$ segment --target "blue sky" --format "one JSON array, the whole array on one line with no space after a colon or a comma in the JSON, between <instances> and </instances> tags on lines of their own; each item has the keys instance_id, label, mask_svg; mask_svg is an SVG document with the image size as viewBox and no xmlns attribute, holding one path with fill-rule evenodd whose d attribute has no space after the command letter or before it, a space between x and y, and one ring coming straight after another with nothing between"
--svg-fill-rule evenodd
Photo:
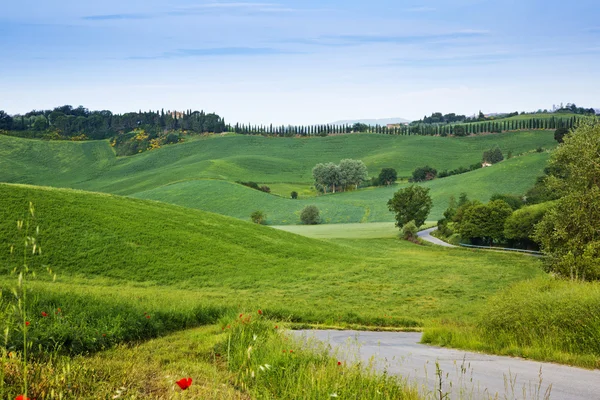
<instances>
[{"instance_id":1,"label":"blue sky","mask_svg":"<svg viewBox=\"0 0 600 400\"><path fill-rule=\"evenodd\" d=\"M324 123L342 119L401 117L415 120L434 111L465 113L534 110L562 102L574 102L581 106L600 107L600 25L598 0L575 0L568 2L553 0L433 0L411 1L371 0L274 1L106 0L99 2L63 0L23 0L4 3L0 26L0 109L15 113L70 104L122 112L143 109L202 109L219 113L230 122L277 123Z\"/></svg>"}]
</instances>

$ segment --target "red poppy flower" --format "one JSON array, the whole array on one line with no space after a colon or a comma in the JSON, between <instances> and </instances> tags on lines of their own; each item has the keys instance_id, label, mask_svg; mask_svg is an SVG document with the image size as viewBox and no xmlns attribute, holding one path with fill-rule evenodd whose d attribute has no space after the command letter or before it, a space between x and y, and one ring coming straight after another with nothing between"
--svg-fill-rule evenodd
<instances>
[{"instance_id":1,"label":"red poppy flower","mask_svg":"<svg viewBox=\"0 0 600 400\"><path fill-rule=\"evenodd\" d=\"M191 386L192 382L192 378L190 377L186 378L181 379L175 383L183 390L185 390L187 389Z\"/></svg>"},{"instance_id":2,"label":"red poppy flower","mask_svg":"<svg viewBox=\"0 0 600 400\"><path fill-rule=\"evenodd\" d=\"M230 329L232 327L229 325L227 325L227 329Z\"/></svg>"},{"instance_id":3,"label":"red poppy flower","mask_svg":"<svg viewBox=\"0 0 600 400\"><path fill-rule=\"evenodd\" d=\"M26 326L29 326L31 324L29 323L31 322L27 321L25 322Z\"/></svg>"},{"instance_id":4,"label":"red poppy flower","mask_svg":"<svg viewBox=\"0 0 600 400\"><path fill-rule=\"evenodd\" d=\"M29 398L24 396L25 395L19 395L14 399L17 400L30 400Z\"/></svg>"},{"instance_id":5,"label":"red poppy flower","mask_svg":"<svg viewBox=\"0 0 600 400\"><path fill-rule=\"evenodd\" d=\"M41 314L43 317L47 317L49 315L45 312L41 312Z\"/></svg>"},{"instance_id":6,"label":"red poppy flower","mask_svg":"<svg viewBox=\"0 0 600 400\"><path fill-rule=\"evenodd\" d=\"M239 315L239 318L242 318L243 314L243 313Z\"/></svg>"},{"instance_id":7,"label":"red poppy flower","mask_svg":"<svg viewBox=\"0 0 600 400\"><path fill-rule=\"evenodd\" d=\"M278 329L278 326L276 324L275 329Z\"/></svg>"},{"instance_id":8,"label":"red poppy flower","mask_svg":"<svg viewBox=\"0 0 600 400\"><path fill-rule=\"evenodd\" d=\"M150 315L146 315L146 318L149 319L152 317Z\"/></svg>"},{"instance_id":9,"label":"red poppy flower","mask_svg":"<svg viewBox=\"0 0 600 400\"><path fill-rule=\"evenodd\" d=\"M259 315L262 315L263 313L261 309L259 309L258 312Z\"/></svg>"},{"instance_id":10,"label":"red poppy flower","mask_svg":"<svg viewBox=\"0 0 600 400\"><path fill-rule=\"evenodd\" d=\"M339 366L342 364L339 360L337 363L338 367Z\"/></svg>"},{"instance_id":11,"label":"red poppy flower","mask_svg":"<svg viewBox=\"0 0 600 400\"><path fill-rule=\"evenodd\" d=\"M290 353L293 353L293 350L289 350Z\"/></svg>"},{"instance_id":12,"label":"red poppy flower","mask_svg":"<svg viewBox=\"0 0 600 400\"><path fill-rule=\"evenodd\" d=\"M104 334L102 334L103 337L107 337L106 336L105 332Z\"/></svg>"}]
</instances>

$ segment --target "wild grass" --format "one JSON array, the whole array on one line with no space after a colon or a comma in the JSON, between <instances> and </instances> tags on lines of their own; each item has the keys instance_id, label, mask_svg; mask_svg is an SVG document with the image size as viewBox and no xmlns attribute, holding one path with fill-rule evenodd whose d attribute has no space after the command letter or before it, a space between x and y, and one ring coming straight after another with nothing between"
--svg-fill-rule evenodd
<instances>
[{"instance_id":1,"label":"wild grass","mask_svg":"<svg viewBox=\"0 0 600 400\"><path fill-rule=\"evenodd\" d=\"M235 383L254 398L269 399L324 399L337 398L370 399L378 398L389 399L415 399L419 397L416 391L399 378L377 372L372 365L348 364L332 358L327 347L314 343L308 346L297 338L281 330L281 326L256 314L241 314L235 323L222 326L227 333L227 342L223 342L217 349L226 359L227 367L236 373Z\"/></svg>"},{"instance_id":2,"label":"wild grass","mask_svg":"<svg viewBox=\"0 0 600 400\"><path fill-rule=\"evenodd\" d=\"M422 340L427 343L499 354L524 357L544 361L551 361L591 368L600 368L600 285L596 283L586 283L546 278L521 283L490 298L486 306L479 310L479 315L475 323L453 324L426 330Z\"/></svg>"}]
</instances>

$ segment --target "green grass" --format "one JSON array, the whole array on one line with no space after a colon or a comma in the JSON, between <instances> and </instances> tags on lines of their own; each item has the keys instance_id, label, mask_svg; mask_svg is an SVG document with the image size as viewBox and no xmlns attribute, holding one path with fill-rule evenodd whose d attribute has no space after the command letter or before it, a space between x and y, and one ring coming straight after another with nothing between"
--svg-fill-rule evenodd
<instances>
[{"instance_id":1,"label":"green grass","mask_svg":"<svg viewBox=\"0 0 600 400\"><path fill-rule=\"evenodd\" d=\"M275 228L285 231L304 236L319 239L368 239L391 238L397 238L399 234L399 230L393 222L385 222L381 223L367 223L333 224L311 225L298 225L272 226ZM437 225L437 221L428 221L419 229L423 230Z\"/></svg>"},{"instance_id":2,"label":"green grass","mask_svg":"<svg viewBox=\"0 0 600 400\"><path fill-rule=\"evenodd\" d=\"M266 184L284 183L310 185L312 181L312 169L318 162L337 162L345 158L362 159L373 176L384 167L395 167L400 176L409 176L416 167L428 164L440 170L464 167L480 161L483 151L497 145L506 153L520 154L541 146L546 148L555 147L552 132L546 131L517 132L462 138L449 138L414 136L395 136L360 134L315 138L270 138L258 136L233 136L199 139L129 157L117 158L106 141L80 143L66 142L49 142L0 136L0 181L66 187L128 195L187 180L208 179L255 181Z\"/></svg>"},{"instance_id":3,"label":"green grass","mask_svg":"<svg viewBox=\"0 0 600 400\"><path fill-rule=\"evenodd\" d=\"M167 313L176 308L185 315L196 307L262 307L268 315L297 322L386 326L415 326L428 325L445 318L467 319L486 297L515 282L541 275L538 260L513 254L495 254L457 249L448 250L389 239L321 241L217 215L160 203L74 191L0 184L0 234L7 239L0 255L5 287L10 283L9 272L19 262L10 256L8 245L14 241L15 221L30 199L36 206L43 254L36 259L38 264L49 265L58 273L57 283L39 283L58 297L68 294L96 297L111 292L111 300L126 302L139 296L153 310Z\"/></svg>"},{"instance_id":4,"label":"green grass","mask_svg":"<svg viewBox=\"0 0 600 400\"><path fill-rule=\"evenodd\" d=\"M295 200L274 196L233 183L216 180L196 180L167 185L151 190L134 194L138 198L155 200L213 212L247 220L253 211L260 210L266 212L268 225L292 225L300 223L299 215L303 207L314 204L319 208L324 223L349 223L394 221L394 215L387 209L387 202L398 189L408 184L402 184L381 188L369 188L355 191ZM433 206L429 219L434 220L441 218L451 196L458 198L461 192L467 193L470 198L487 202L493 193L523 194L535 183L536 177L542 175L548 159L548 153L532 153L504 161L491 167L476 170L468 173L435 180L422 184L431 189Z\"/></svg>"},{"instance_id":5,"label":"green grass","mask_svg":"<svg viewBox=\"0 0 600 400\"><path fill-rule=\"evenodd\" d=\"M519 283L489 299L485 307L481 308L474 324L451 324L426 331L423 340L427 343L460 348L569 364L590 368L600 368L600 284L559 280L544 277L533 281Z\"/></svg>"}]
</instances>

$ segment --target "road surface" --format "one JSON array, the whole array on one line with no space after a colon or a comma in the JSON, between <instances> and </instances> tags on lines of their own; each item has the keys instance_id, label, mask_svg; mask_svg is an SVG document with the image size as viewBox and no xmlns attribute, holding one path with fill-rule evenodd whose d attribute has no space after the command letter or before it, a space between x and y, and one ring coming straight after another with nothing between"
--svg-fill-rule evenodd
<instances>
[{"instance_id":1,"label":"road surface","mask_svg":"<svg viewBox=\"0 0 600 400\"><path fill-rule=\"evenodd\" d=\"M448 399L534 399L569 400L600 400L600 370L588 370L549 363L543 363L516 358L488 355L420 344L421 333L337 331L315 331L295 331L294 334L305 338L309 341L313 338L330 344L337 351L336 358L349 362L373 360L373 365L377 370L399 375L416 385L425 396L432 398L439 386L439 377L436 373L436 360L442 372L442 394L449 393Z\"/></svg>"},{"instance_id":2,"label":"road surface","mask_svg":"<svg viewBox=\"0 0 600 400\"><path fill-rule=\"evenodd\" d=\"M418 237L428 242L438 245L446 247L456 247L441 240L432 236L431 235L432 232L438 229L439 228L436 227L428 229L418 232Z\"/></svg>"}]
</instances>

